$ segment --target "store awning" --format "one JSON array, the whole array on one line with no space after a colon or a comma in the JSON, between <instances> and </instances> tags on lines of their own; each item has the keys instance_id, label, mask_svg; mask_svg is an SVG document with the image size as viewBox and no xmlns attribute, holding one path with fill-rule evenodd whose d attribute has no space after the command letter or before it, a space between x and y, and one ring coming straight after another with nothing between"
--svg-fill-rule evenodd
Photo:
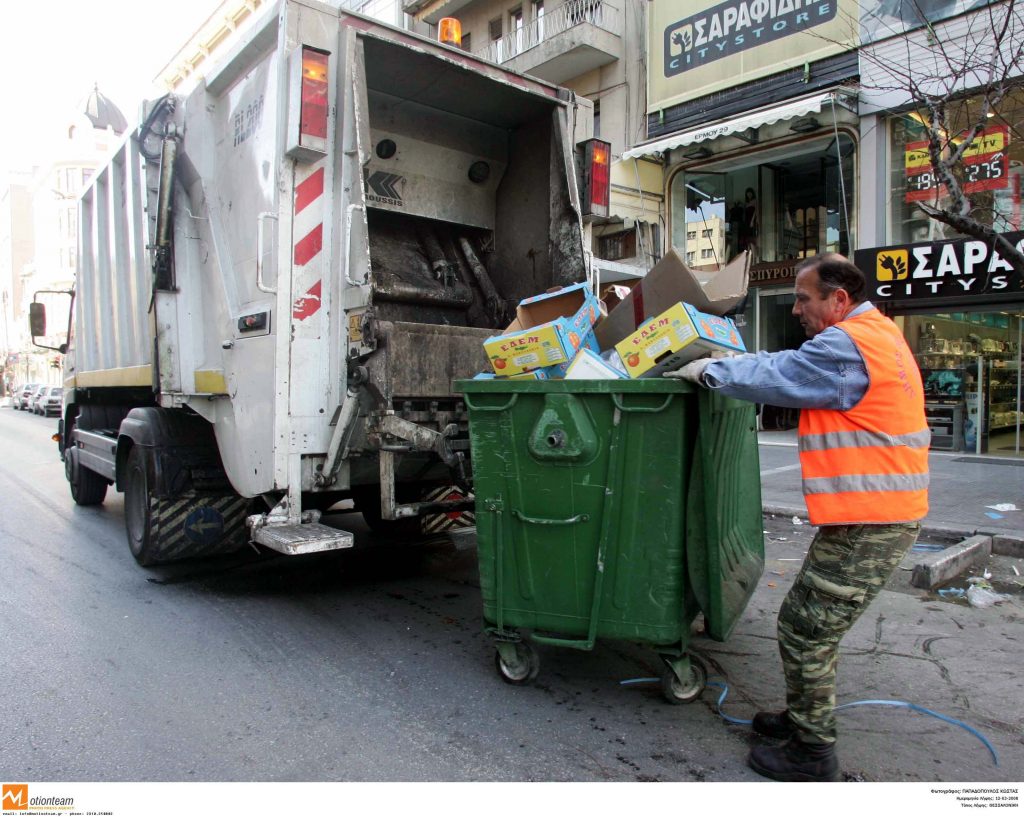
<instances>
[{"instance_id":1,"label":"store awning","mask_svg":"<svg viewBox=\"0 0 1024 817\"><path fill-rule=\"evenodd\" d=\"M819 113L835 99L836 103L853 110L849 94L834 91L824 93L749 113L730 119L672 135L656 141L634 147L622 153L622 159L638 158L662 154L672 149L756 128L781 121Z\"/></svg>"}]
</instances>

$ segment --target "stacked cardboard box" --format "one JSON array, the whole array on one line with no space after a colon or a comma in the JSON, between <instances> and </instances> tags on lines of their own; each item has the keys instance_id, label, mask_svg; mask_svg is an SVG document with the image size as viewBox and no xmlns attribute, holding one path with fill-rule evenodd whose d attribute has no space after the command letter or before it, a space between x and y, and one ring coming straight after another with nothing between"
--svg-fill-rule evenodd
<instances>
[{"instance_id":1,"label":"stacked cardboard box","mask_svg":"<svg viewBox=\"0 0 1024 817\"><path fill-rule=\"evenodd\" d=\"M716 351L744 352L745 346L736 325L726 314L740 306L747 293L750 256L744 252L714 274L700 275L691 270L673 248L629 293L616 292L617 304L601 318L601 306L587 284L581 283L525 299L518 305L516 319L506 330L483 343L494 372L482 373L478 378L585 379L656 377L687 362Z\"/></svg>"}]
</instances>

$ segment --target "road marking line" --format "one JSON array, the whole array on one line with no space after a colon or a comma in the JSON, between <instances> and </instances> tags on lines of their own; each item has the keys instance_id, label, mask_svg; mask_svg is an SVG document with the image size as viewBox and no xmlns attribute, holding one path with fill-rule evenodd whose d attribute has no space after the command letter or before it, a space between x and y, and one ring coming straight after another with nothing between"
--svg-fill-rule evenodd
<instances>
[{"instance_id":1,"label":"road marking line","mask_svg":"<svg viewBox=\"0 0 1024 817\"><path fill-rule=\"evenodd\" d=\"M759 472L762 477L800 468L800 463L797 464L789 465L763 471Z\"/></svg>"}]
</instances>

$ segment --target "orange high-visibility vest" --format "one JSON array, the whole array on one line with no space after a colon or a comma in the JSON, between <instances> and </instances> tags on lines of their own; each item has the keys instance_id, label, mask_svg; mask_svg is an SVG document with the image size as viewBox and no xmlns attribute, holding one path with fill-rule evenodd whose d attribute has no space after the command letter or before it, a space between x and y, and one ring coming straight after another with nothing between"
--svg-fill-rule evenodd
<instances>
[{"instance_id":1,"label":"orange high-visibility vest","mask_svg":"<svg viewBox=\"0 0 1024 817\"><path fill-rule=\"evenodd\" d=\"M898 327L875 308L836 324L851 337L864 359L870 383L861 401L850 410L802 409L799 426L799 456L802 470L803 490L812 525L868 524L888 524L921 520L927 513L929 431L925 415L923 387L918 366Z\"/></svg>"}]
</instances>

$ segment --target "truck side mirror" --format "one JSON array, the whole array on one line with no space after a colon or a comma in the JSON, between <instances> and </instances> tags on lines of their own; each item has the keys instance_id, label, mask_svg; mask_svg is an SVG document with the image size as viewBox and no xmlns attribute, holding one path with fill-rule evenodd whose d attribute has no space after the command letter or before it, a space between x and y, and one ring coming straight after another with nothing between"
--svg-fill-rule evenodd
<instances>
[{"instance_id":1,"label":"truck side mirror","mask_svg":"<svg viewBox=\"0 0 1024 817\"><path fill-rule=\"evenodd\" d=\"M30 332L33 337L41 337L46 335L46 315L45 304L38 302L32 302L29 306L29 318Z\"/></svg>"}]
</instances>

